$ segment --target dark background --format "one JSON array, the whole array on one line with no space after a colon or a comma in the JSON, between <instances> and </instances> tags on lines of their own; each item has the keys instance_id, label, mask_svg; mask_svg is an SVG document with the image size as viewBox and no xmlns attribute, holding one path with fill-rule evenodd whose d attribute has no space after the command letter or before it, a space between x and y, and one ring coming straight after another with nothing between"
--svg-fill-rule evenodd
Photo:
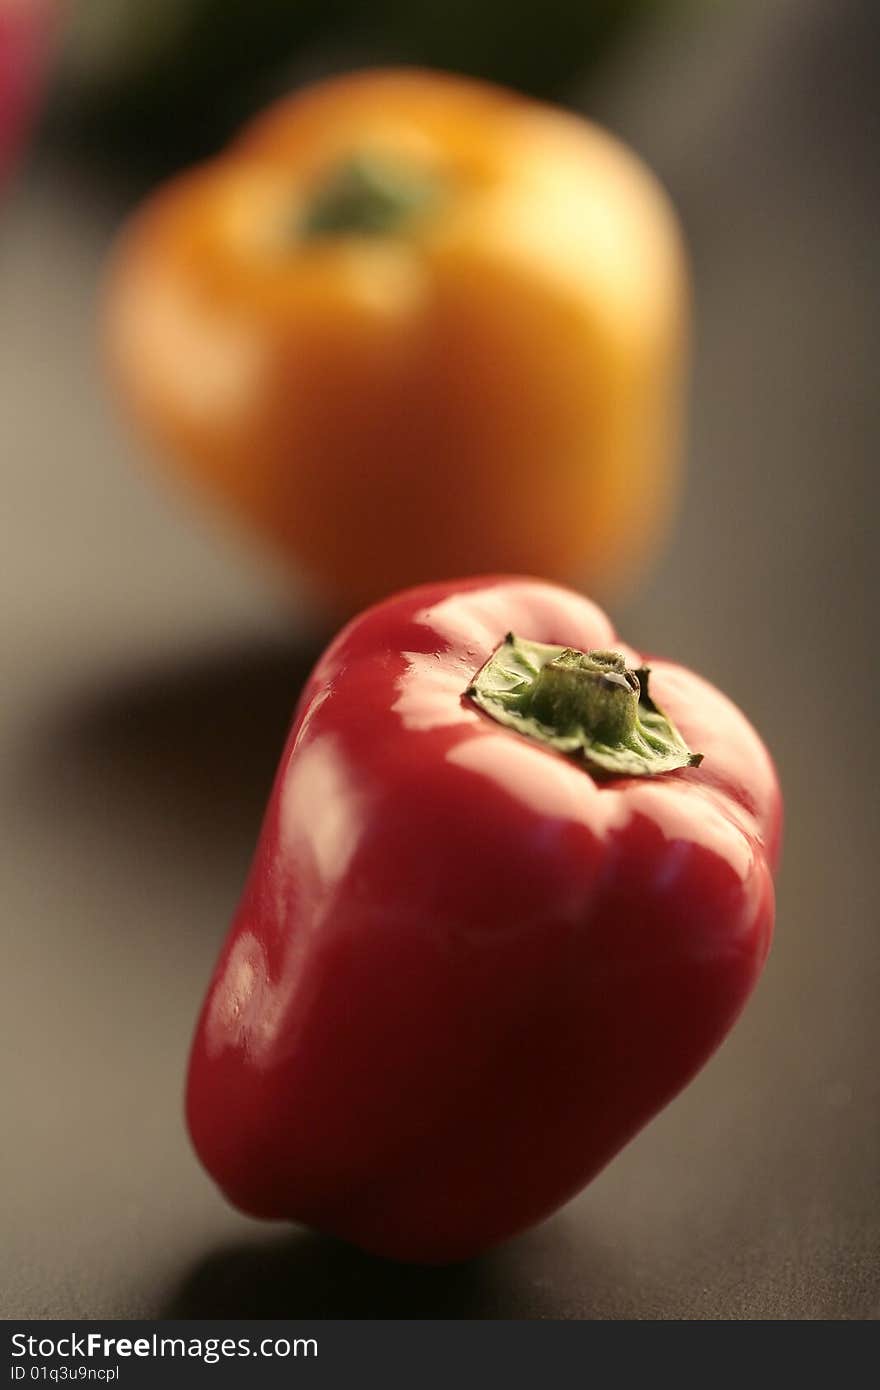
<instances>
[{"instance_id":1,"label":"dark background","mask_svg":"<svg viewBox=\"0 0 880 1390\"><path fill-rule=\"evenodd\" d=\"M402 1270L303 1232L251 1222L229 1210L190 1154L181 1119L181 1080L194 1016L242 882L287 720L317 640L302 608L252 556L163 491L112 414L96 359L94 312L102 261L125 206L154 172L214 141L215 127L253 108L249 89L200 123L198 101L173 144L133 96L127 113L66 54L35 149L0 204L0 778L2 1141L0 1145L0 1311L8 1317L294 1316L872 1318L880 1314L880 949L876 903L876 573L877 456L878 10L869 0L754 0L652 12L623 28L599 61L584 35L582 65L564 26L533 69L499 73L587 110L631 142L662 176L679 206L693 254L697 314L689 486L673 544L640 594L611 608L627 639L698 668L742 703L779 763L789 813L775 950L756 996L733 1035L698 1079L574 1202L543 1226L469 1266L442 1271ZM486 53L444 55L440 40L388 39L340 22L338 52L325 30L305 44L288 77L375 57L428 56L481 72Z\"/></svg>"}]
</instances>

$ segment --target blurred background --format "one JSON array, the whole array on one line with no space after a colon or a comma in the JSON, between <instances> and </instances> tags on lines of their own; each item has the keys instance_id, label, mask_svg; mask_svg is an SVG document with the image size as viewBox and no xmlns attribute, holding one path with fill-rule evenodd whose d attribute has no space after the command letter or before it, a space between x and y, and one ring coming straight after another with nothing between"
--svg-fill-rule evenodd
<instances>
[{"instance_id":1,"label":"blurred background","mask_svg":"<svg viewBox=\"0 0 880 1390\"><path fill-rule=\"evenodd\" d=\"M876 684L877 332L874 296L878 218L878 8L867 0L513 2L300 0L83 0L68 6L0 0L0 125L32 128L0 196L0 641L0 870L6 967L0 980L4 1138L0 1154L0 1310L6 1317L304 1316L873 1318L880 1314L880 1010L880 941L876 928L877 801L871 748ZM98 363L95 305L106 253L126 211L166 173L214 150L267 99L316 76L377 62L421 62L498 79L592 115L632 145L664 181L681 215L693 262L696 322L686 490L673 539L640 590L610 608L627 640L693 666L731 694L762 732L779 764L789 814L776 943L764 980L738 1028L696 1082L577 1200L545 1225L463 1270L400 1271L313 1236L254 1224L228 1209L189 1151L181 1118L182 1074L195 1013L243 881L290 711L323 634L301 594L279 584L254 551L156 484L140 447L118 421Z\"/></svg>"}]
</instances>

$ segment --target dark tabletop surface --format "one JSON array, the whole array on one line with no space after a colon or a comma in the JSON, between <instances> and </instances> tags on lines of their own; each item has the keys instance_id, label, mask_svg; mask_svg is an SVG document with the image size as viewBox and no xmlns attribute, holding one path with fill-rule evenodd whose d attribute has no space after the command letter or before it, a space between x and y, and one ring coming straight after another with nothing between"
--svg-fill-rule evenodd
<instances>
[{"instance_id":1,"label":"dark tabletop surface","mask_svg":"<svg viewBox=\"0 0 880 1390\"><path fill-rule=\"evenodd\" d=\"M289 713L314 648L274 582L231 537L216 534L158 487L113 419L94 363L93 316L97 271L120 210L79 172L38 159L3 209L0 225L0 572L0 875L3 912L0 1311L10 1317L296 1316L870 1318L880 1314L880 940L877 909L876 676L877 354L876 304L877 158L876 8L846 0L785 0L714 8L623 55L590 106L652 161L678 200L695 256L697 326L689 488L674 545L641 595L611 607L627 639L697 667L740 702L767 739L780 767L789 810L775 949L756 996L730 1039L696 1081L574 1202L541 1227L469 1266L442 1271L400 1269L301 1231L251 1222L228 1209L189 1152L179 1110L184 1063L195 1012L242 882Z\"/></svg>"}]
</instances>

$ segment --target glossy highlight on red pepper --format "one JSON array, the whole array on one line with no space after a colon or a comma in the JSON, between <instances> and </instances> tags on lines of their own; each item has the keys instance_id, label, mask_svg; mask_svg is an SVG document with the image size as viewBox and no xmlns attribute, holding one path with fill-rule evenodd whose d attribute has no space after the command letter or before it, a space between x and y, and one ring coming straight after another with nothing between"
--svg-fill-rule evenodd
<instances>
[{"instance_id":1,"label":"glossy highlight on red pepper","mask_svg":"<svg viewBox=\"0 0 880 1390\"><path fill-rule=\"evenodd\" d=\"M773 765L757 734L734 705L697 675L664 660L646 661L618 640L604 614L580 594L527 578L480 578L410 590L367 611L344 628L318 663L302 695L284 751L246 888L207 994L191 1053L187 1100L189 1130L200 1159L232 1202L253 1215L296 1220L387 1257L443 1263L472 1256L544 1217L580 1190L694 1075L727 1034L761 973L771 935L782 804ZM590 652L622 689L640 684L614 672L650 670L652 710L669 716L671 734L703 761L650 776L612 775L495 719L466 692L511 632L524 642L564 647L563 666Z\"/></svg>"}]
</instances>

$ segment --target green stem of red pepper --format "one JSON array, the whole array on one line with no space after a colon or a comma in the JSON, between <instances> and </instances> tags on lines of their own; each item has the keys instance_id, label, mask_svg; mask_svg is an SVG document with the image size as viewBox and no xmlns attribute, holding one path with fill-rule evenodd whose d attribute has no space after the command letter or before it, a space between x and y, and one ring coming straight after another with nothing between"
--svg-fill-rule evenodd
<instances>
[{"instance_id":1,"label":"green stem of red pepper","mask_svg":"<svg viewBox=\"0 0 880 1390\"><path fill-rule=\"evenodd\" d=\"M629 670L621 653L603 650L586 652L527 641L510 634L474 678L466 693L487 715L524 736L582 761L592 772L607 776L649 776L700 763L703 755L691 753L679 731L648 694L649 669Z\"/></svg>"}]
</instances>

